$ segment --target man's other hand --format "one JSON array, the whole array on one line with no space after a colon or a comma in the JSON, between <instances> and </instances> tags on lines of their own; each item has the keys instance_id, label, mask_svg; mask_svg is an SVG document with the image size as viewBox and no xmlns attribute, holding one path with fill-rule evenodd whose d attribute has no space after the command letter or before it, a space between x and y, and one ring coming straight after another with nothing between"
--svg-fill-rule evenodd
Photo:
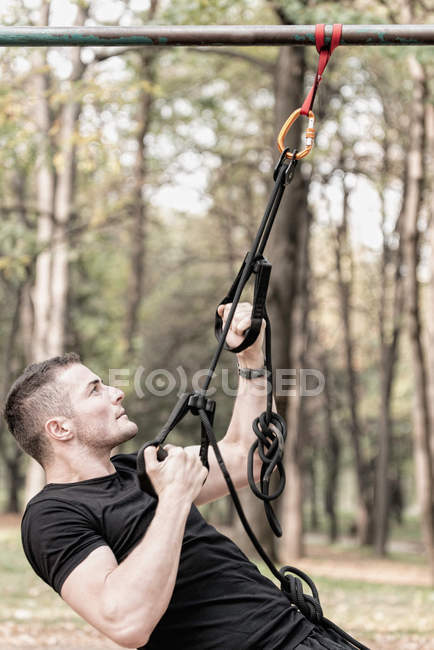
<instances>
[{"instance_id":1,"label":"man's other hand","mask_svg":"<svg viewBox=\"0 0 434 650\"><path fill-rule=\"evenodd\" d=\"M185 499L192 503L198 495L208 474L208 470L203 466L198 455L189 454L184 448L168 444L164 448L169 455L161 462L157 460L157 448L154 446L147 447L144 452L146 468L147 473L159 498L167 494L171 494L171 497Z\"/></svg>"}]
</instances>

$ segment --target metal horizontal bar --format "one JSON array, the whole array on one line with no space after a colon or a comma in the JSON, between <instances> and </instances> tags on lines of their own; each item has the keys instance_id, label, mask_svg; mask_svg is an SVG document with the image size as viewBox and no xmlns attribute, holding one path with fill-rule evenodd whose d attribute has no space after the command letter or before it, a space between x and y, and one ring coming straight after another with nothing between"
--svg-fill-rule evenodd
<instances>
[{"instance_id":1,"label":"metal horizontal bar","mask_svg":"<svg viewBox=\"0 0 434 650\"><path fill-rule=\"evenodd\" d=\"M108 27L28 27L24 26L0 27L0 46L166 46L216 46L235 45L239 46L268 45L315 45L315 25L301 25L281 26L277 25L255 26L225 25L189 26L180 26ZM340 45L434 45L434 25L344 25ZM332 26L326 26L326 43L331 40Z\"/></svg>"}]
</instances>

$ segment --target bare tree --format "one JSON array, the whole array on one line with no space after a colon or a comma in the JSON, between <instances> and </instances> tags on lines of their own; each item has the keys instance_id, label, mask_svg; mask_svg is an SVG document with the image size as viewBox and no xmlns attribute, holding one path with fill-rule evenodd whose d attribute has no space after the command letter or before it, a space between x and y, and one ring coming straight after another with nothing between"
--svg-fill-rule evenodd
<instances>
[{"instance_id":1,"label":"bare tree","mask_svg":"<svg viewBox=\"0 0 434 650\"><path fill-rule=\"evenodd\" d=\"M432 316L434 313L434 106L432 102L428 101L425 105L426 158L425 166L426 180L425 186L427 211L429 215L429 233L431 248L431 274L428 311L431 317L427 319L429 338L429 343L428 347L429 355L430 379L430 404L434 404L434 320ZM431 453L433 459L434 457L434 426L431 433Z\"/></svg>"},{"instance_id":2,"label":"bare tree","mask_svg":"<svg viewBox=\"0 0 434 650\"><path fill-rule=\"evenodd\" d=\"M413 81L412 101L410 108L410 118L409 150L406 157L407 191L404 198L403 219L404 254L407 313L414 372L414 408L413 435L417 490L421 509L423 537L434 583L434 537L433 504L434 487L433 476L433 459L431 439L432 435L433 416L429 398L430 393L427 356L423 346L422 321L420 303L420 285L418 279L418 265L420 256L421 234L419 228L419 220L422 202L422 191L425 173L424 166L424 157L426 137L426 126L424 106L427 94L427 82L424 69L413 55L409 60L410 73Z\"/></svg>"},{"instance_id":3,"label":"bare tree","mask_svg":"<svg viewBox=\"0 0 434 650\"><path fill-rule=\"evenodd\" d=\"M405 161L405 192L403 199L401 233L403 240L403 260L405 301L413 363L414 378L413 441L416 483L421 512L423 537L427 555L431 570L432 583L434 584L434 441L434 418L430 398L434 393L434 373L429 373L430 362L424 346L423 328L420 301L420 285L418 279L418 268L422 238L420 227L420 217L423 200L423 186L432 183L432 111L427 100L428 96L428 83L426 70L413 54L408 59L410 75L413 84L411 101L409 105L409 143ZM431 9L428 4L419 0L410 3L382 0L384 6L388 9L391 20L397 23L408 24L425 21L429 18Z\"/></svg>"},{"instance_id":4,"label":"bare tree","mask_svg":"<svg viewBox=\"0 0 434 650\"><path fill-rule=\"evenodd\" d=\"M13 359L16 348L19 335L21 314L23 309L23 296L28 283L28 279L27 276L14 287L10 284L7 288L14 298L15 302L1 365L1 376L0 395L3 404L4 402L12 379ZM5 437L6 429L5 421L2 417L0 420L0 440L3 460L5 464L7 475L7 491L6 512L19 512L19 492L23 478L20 471L20 466L22 455L21 449L16 444L8 445L9 437Z\"/></svg>"},{"instance_id":5,"label":"bare tree","mask_svg":"<svg viewBox=\"0 0 434 650\"><path fill-rule=\"evenodd\" d=\"M325 508L328 518L328 534L330 542L335 542L338 536L337 498L339 470L340 450L340 440L334 423L333 414L336 406L334 396L332 376L327 352L325 350L321 355L321 363L322 369L325 379L323 395L323 402L325 417L325 441L324 445L325 457Z\"/></svg>"},{"instance_id":6,"label":"bare tree","mask_svg":"<svg viewBox=\"0 0 434 650\"><path fill-rule=\"evenodd\" d=\"M64 104L59 118L60 124L60 135L58 147L56 154L56 185L54 207L54 227L52 243L51 292L50 321L50 334L49 355L55 355L64 351L65 325L68 284L68 259L69 253L68 230L74 199L76 168L76 156L78 123L82 105L80 94L77 90L77 84L82 78L86 67L81 60L81 48L71 48L70 57L72 68L69 82L70 86L68 99ZM76 25L83 25L87 16L88 7L82 2L77 8Z\"/></svg>"},{"instance_id":7,"label":"bare tree","mask_svg":"<svg viewBox=\"0 0 434 650\"><path fill-rule=\"evenodd\" d=\"M301 367L305 348L303 328L306 316L307 301L305 293L307 287L306 272L310 217L307 205L307 184L299 172L284 196L270 242L270 258L273 264L273 272L270 290L270 315L273 327L273 357L275 368L292 369ZM278 545L278 557L283 560L300 556L303 551L301 446L303 417L303 403L299 395L292 399L281 397L277 399L277 408L286 417L288 429L285 457L285 468L290 484L280 500L280 507L283 536ZM305 69L304 52L300 49L283 47L280 51L275 71L275 126L279 129L288 116L289 108L301 102ZM287 140L288 146L295 148L300 141L301 123L296 123Z\"/></svg>"},{"instance_id":8,"label":"bare tree","mask_svg":"<svg viewBox=\"0 0 434 650\"><path fill-rule=\"evenodd\" d=\"M358 492L358 503L357 526L359 542L366 545L371 541L372 527L369 493L369 479L366 471L367 465L362 453L361 439L362 433L359 410L358 380L355 368L355 359L354 340L352 326L352 302L354 267L352 253L348 237L349 190L345 181L345 175L342 175L342 190L343 194L342 207L342 219L337 228L335 254L341 313L347 378L347 386L350 415L350 431L355 464Z\"/></svg>"},{"instance_id":9,"label":"bare tree","mask_svg":"<svg viewBox=\"0 0 434 650\"><path fill-rule=\"evenodd\" d=\"M50 133L52 122L49 101L50 77L46 55L46 51L38 48L34 53L36 73L34 79L36 97L35 106L35 120L39 135L36 181L37 207L38 212L37 231L37 242L40 252L36 260L35 279L32 295L34 322L33 320L33 330L32 360L37 362L51 355L49 342L50 334L51 285L52 254L50 247L54 231L53 220L54 206L55 176L53 162L53 145ZM27 468L25 498L26 503L42 486L44 481L44 474L40 465L31 458ZM44 0L41 6L39 24L44 25L49 25L50 0Z\"/></svg>"},{"instance_id":10,"label":"bare tree","mask_svg":"<svg viewBox=\"0 0 434 650\"><path fill-rule=\"evenodd\" d=\"M382 197L383 206L382 215L382 227L383 245L380 274L381 281L378 321L380 344L380 370L381 398L379 418L379 449L376 467L375 504L375 546L377 554L384 555L386 551L390 504L390 491L391 487L390 464L392 433L391 408L392 387L395 376L399 340L402 327L404 300L402 269L402 250L403 240L400 234L401 215L398 217L393 234L398 241L398 246L395 251L391 248L388 234L385 227L385 201L383 190ZM388 317L386 304L392 291L392 314ZM391 273L389 267L392 267L392 288L388 279ZM383 172L387 183L387 167ZM388 152L386 147L385 157L386 161Z\"/></svg>"},{"instance_id":11,"label":"bare tree","mask_svg":"<svg viewBox=\"0 0 434 650\"><path fill-rule=\"evenodd\" d=\"M138 73L141 80L140 89L137 104L136 129L136 142L137 146L133 174L132 205L131 204L132 217L129 223L131 255L131 263L128 284L125 326L125 336L127 352L130 356L134 349L134 338L137 333L139 308L142 300L144 289L146 249L147 214L149 209L144 198L144 189L147 183L148 169L148 156L146 138L151 125L154 94L154 87L156 76L155 66L158 53L153 49L143 48L138 51L139 68ZM153 20L158 6L158 0L153 0L148 11L148 20Z\"/></svg>"},{"instance_id":12,"label":"bare tree","mask_svg":"<svg viewBox=\"0 0 434 650\"><path fill-rule=\"evenodd\" d=\"M53 115L50 105L49 96L52 87L45 51L38 49L35 54L38 71L35 77L36 100L35 117L40 139L39 143L36 185L38 214L37 239L40 251L36 261L35 282L32 296L34 311L32 360L38 362L48 357L60 354L64 351L64 340L68 282L68 226L74 194L76 155L76 131L82 103L74 88L83 75L85 67L81 60L81 48L71 48L70 59L72 66L69 96L63 106L59 117L60 125L59 143L54 143L51 131L53 124ZM26 482L26 502L43 486L44 474L39 464L31 460L28 467ZM45 25L49 24L51 0L43 0L40 12L40 24ZM89 9L88 2L77 5L76 25L83 25ZM57 165L53 165L55 152Z\"/></svg>"}]
</instances>

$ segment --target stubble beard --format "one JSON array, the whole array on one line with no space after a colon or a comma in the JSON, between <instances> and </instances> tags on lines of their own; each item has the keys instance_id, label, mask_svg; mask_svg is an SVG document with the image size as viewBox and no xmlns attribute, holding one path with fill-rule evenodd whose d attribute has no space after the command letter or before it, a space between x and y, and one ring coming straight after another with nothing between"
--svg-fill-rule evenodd
<instances>
[{"instance_id":1,"label":"stubble beard","mask_svg":"<svg viewBox=\"0 0 434 650\"><path fill-rule=\"evenodd\" d=\"M131 439L137 434L137 425L133 422L128 421L128 426L125 426L112 433L108 434L106 429L101 429L98 427L94 427L87 422L80 422L77 422L77 438L82 445L93 451L102 452L111 452L114 448Z\"/></svg>"}]
</instances>

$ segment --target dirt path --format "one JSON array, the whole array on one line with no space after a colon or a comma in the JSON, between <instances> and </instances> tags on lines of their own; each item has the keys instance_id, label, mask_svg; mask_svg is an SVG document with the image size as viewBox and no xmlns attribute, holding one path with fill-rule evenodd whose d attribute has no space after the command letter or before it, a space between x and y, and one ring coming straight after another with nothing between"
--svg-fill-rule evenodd
<instances>
[{"instance_id":1,"label":"dirt path","mask_svg":"<svg viewBox=\"0 0 434 650\"><path fill-rule=\"evenodd\" d=\"M341 551L332 547L327 547L326 554L322 545L308 544L308 556L300 560L300 568L314 575L334 579L352 579L375 583L385 583L391 585L404 585L430 587L430 577L429 572L424 564L411 563L388 558L377 558L370 556L362 556L359 549Z\"/></svg>"},{"instance_id":2,"label":"dirt path","mask_svg":"<svg viewBox=\"0 0 434 650\"><path fill-rule=\"evenodd\" d=\"M34 650L44 650L50 648L54 650L119 650L120 646L107 639L91 628L80 629L73 623L54 624L49 627L36 624L31 626L8 622L0 624L0 650L24 650L28 648Z\"/></svg>"}]
</instances>

